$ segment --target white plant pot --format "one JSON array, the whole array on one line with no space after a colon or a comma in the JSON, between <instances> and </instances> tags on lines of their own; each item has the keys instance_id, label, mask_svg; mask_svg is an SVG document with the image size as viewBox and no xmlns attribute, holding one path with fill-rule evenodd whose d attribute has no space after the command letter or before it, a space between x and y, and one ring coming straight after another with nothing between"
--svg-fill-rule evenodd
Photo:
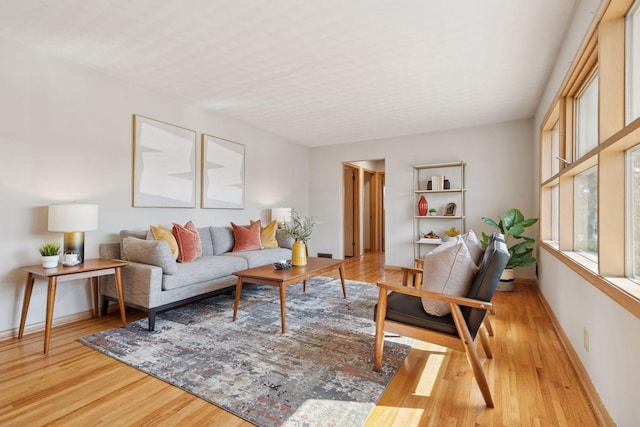
<instances>
[{"instance_id":1,"label":"white plant pot","mask_svg":"<svg viewBox=\"0 0 640 427\"><path fill-rule=\"evenodd\" d=\"M510 268L511 269L504 269L497 287L497 291L513 291L514 287L514 270Z\"/></svg>"},{"instance_id":2,"label":"white plant pot","mask_svg":"<svg viewBox=\"0 0 640 427\"><path fill-rule=\"evenodd\" d=\"M55 255L53 256L42 256L41 259L42 264L43 268L53 268L57 267L59 260L59 255Z\"/></svg>"}]
</instances>

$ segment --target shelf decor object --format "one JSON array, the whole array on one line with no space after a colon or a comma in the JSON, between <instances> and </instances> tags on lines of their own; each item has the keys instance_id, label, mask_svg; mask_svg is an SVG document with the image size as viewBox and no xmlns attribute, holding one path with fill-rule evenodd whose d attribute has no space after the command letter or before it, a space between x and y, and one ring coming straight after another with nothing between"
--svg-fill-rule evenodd
<instances>
[{"instance_id":1,"label":"shelf decor object","mask_svg":"<svg viewBox=\"0 0 640 427\"><path fill-rule=\"evenodd\" d=\"M418 215L420 216L424 216L427 214L428 210L428 203L424 195L421 195L418 204Z\"/></svg>"}]
</instances>

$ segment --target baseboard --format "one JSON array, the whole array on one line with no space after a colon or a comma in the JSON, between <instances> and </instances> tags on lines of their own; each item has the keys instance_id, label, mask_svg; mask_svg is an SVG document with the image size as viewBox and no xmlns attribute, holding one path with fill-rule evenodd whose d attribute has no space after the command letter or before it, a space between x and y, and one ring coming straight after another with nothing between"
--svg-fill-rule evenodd
<instances>
[{"instance_id":1,"label":"baseboard","mask_svg":"<svg viewBox=\"0 0 640 427\"><path fill-rule=\"evenodd\" d=\"M562 345L566 352L577 374L582 386L586 393L591 405L593 411L600 424L604 426L616 426L601 399L580 359L561 326L551 307L546 300L536 283L537 294L542 304L549 316Z\"/></svg>"},{"instance_id":2,"label":"baseboard","mask_svg":"<svg viewBox=\"0 0 640 427\"><path fill-rule=\"evenodd\" d=\"M52 320L52 327L53 327L91 318L94 317L93 309L85 311L55 318ZM34 323L25 326L24 334L31 334L29 333L44 331L45 327L45 321ZM0 341L12 338L17 338L19 331L19 327L3 331L0 331ZM108 312L112 312L118 309L117 305L110 305Z\"/></svg>"}]
</instances>

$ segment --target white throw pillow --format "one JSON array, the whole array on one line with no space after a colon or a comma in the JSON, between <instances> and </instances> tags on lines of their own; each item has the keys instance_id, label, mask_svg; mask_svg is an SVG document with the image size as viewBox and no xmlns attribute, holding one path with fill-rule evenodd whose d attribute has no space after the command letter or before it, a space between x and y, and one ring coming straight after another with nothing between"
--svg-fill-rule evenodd
<instances>
[{"instance_id":1,"label":"white throw pillow","mask_svg":"<svg viewBox=\"0 0 640 427\"><path fill-rule=\"evenodd\" d=\"M482 248L481 244L477 236L471 228L468 232L461 236L462 239L465 243L471 254L471 256L474 261L476 265L479 265L482 259L484 252Z\"/></svg>"},{"instance_id":2,"label":"white throw pillow","mask_svg":"<svg viewBox=\"0 0 640 427\"><path fill-rule=\"evenodd\" d=\"M424 257L423 283L422 289L433 293L457 296L465 296L468 292L472 281L478 269L465 243L461 241L459 243L436 252L431 252ZM443 316L451 312L449 303L422 297L422 305L427 313L436 316Z\"/></svg>"}]
</instances>

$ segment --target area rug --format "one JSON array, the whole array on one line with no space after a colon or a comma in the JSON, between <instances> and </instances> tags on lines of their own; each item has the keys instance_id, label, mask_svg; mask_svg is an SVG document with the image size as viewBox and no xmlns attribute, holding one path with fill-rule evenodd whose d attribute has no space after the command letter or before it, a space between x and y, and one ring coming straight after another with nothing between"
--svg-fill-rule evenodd
<instances>
[{"instance_id":1,"label":"area rug","mask_svg":"<svg viewBox=\"0 0 640 427\"><path fill-rule=\"evenodd\" d=\"M258 426L358 426L362 425L410 350L410 342L399 339L386 339L383 367L380 372L373 372L374 335L373 308L377 301L378 287L370 283L346 281L347 299L343 299L340 280L318 276L307 281L306 294L302 290L302 283L287 287L286 304L286 333L282 335L278 289L270 286L244 286L236 321L232 322L234 295L221 295L158 314L154 332L147 331L147 319L130 323L126 329L117 328L80 339L82 343L116 359L206 400Z\"/></svg>"}]
</instances>

